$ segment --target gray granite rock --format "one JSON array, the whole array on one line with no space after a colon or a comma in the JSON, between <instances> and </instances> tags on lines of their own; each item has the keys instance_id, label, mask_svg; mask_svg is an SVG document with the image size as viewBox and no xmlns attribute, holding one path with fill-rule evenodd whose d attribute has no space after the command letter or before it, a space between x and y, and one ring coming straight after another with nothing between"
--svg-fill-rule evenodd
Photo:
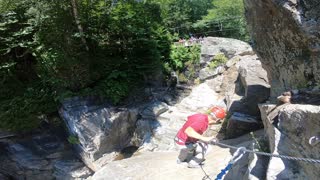
<instances>
[{"instance_id":1,"label":"gray granite rock","mask_svg":"<svg viewBox=\"0 0 320 180\"><path fill-rule=\"evenodd\" d=\"M320 159L319 143L313 146L309 143L310 138L318 135L320 126L319 120L320 110L320 106L291 104L292 105L283 106L278 109L273 105L269 105L265 104L260 106L263 121L269 141L271 153L297 157ZM317 165L313 163L308 163L301 161L295 161L279 158L271 158L268 166L267 179L282 179L286 178L293 179L316 179L320 176ZM275 112L279 115L271 117L272 112Z\"/></svg>"},{"instance_id":2,"label":"gray granite rock","mask_svg":"<svg viewBox=\"0 0 320 180\"><path fill-rule=\"evenodd\" d=\"M244 0L246 17L250 34L251 34L253 47L261 59L264 68L268 73L270 83L272 87L272 96L276 97L284 91L288 89L294 89L304 87L310 82L315 84L320 82L320 63L319 59L320 53L320 34L319 36L320 27L319 14L320 10L319 1L315 0L303 0L299 1L295 0L285 0L281 1L273 0L258 1L254 0Z\"/></svg>"},{"instance_id":3,"label":"gray granite rock","mask_svg":"<svg viewBox=\"0 0 320 180\"><path fill-rule=\"evenodd\" d=\"M65 101L59 111L61 116L67 125L70 136L74 137L80 142L74 145L76 151L88 167L89 166L92 170L96 170L100 165L93 163L106 154L111 153L115 151L119 151L129 145L134 131L138 113L138 109L114 108L107 104L101 104L97 99L95 103L93 98L73 98Z\"/></svg>"}]
</instances>

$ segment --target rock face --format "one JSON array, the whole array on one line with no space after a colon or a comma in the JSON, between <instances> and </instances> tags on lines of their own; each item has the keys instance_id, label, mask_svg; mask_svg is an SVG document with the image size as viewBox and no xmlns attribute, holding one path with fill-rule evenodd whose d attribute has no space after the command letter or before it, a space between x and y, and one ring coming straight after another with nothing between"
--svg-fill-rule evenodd
<instances>
[{"instance_id":1,"label":"rock face","mask_svg":"<svg viewBox=\"0 0 320 180\"><path fill-rule=\"evenodd\" d=\"M41 180L45 179L52 180L50 179L66 180L83 179L89 177L92 173L73 153L70 147L58 137L47 132L45 133L40 133L36 134L32 137L24 137L24 139L15 138L9 139L0 139L0 180L12 179ZM69 163L62 163L67 162Z\"/></svg>"},{"instance_id":2,"label":"rock face","mask_svg":"<svg viewBox=\"0 0 320 180\"><path fill-rule=\"evenodd\" d=\"M135 129L135 125L137 118L138 110L134 109L117 109L107 105L99 105L98 100L91 98L87 98L83 99L79 98L74 98L63 102L63 105L59 112L66 123L71 137L75 137L79 142L74 145L77 151L80 155L85 164L93 170L97 170L100 166L94 162L106 154L121 150L129 145L132 136Z\"/></svg>"},{"instance_id":3,"label":"rock face","mask_svg":"<svg viewBox=\"0 0 320 180\"><path fill-rule=\"evenodd\" d=\"M319 136L320 122L319 123L320 108L319 106L307 105L290 104L283 106L275 107L275 105L261 105L260 108L262 115L263 121L267 135L268 135L270 148L271 153L299 157L318 159L320 159L320 144L311 141L314 140ZM277 158L271 158L268 166L267 179L318 179L320 175L317 163L309 163L302 161L295 161Z\"/></svg>"},{"instance_id":4,"label":"rock face","mask_svg":"<svg viewBox=\"0 0 320 180\"><path fill-rule=\"evenodd\" d=\"M254 130L263 128L261 121L257 120L257 117L251 116L249 115L236 112L234 112L228 120L228 123L226 129L226 137L229 138L234 138L247 133Z\"/></svg>"},{"instance_id":5,"label":"rock face","mask_svg":"<svg viewBox=\"0 0 320 180\"><path fill-rule=\"evenodd\" d=\"M231 58L237 55L252 52L252 48L246 43L242 41L233 39L226 38L212 37L208 37L204 39L201 49L201 54L200 63L204 64L202 63L210 62L215 55L220 54L225 54L227 58Z\"/></svg>"},{"instance_id":6,"label":"rock face","mask_svg":"<svg viewBox=\"0 0 320 180\"><path fill-rule=\"evenodd\" d=\"M149 104L146 108L142 110L141 115L142 118L137 121L137 126L135 133L135 138L132 143L136 146L141 146L141 150L152 151L167 151L175 149L173 139L178 131L182 126L188 116L194 113L201 112L205 112L207 108L213 105L220 105L225 106L222 98L207 84L203 83L192 89L192 92L178 103L173 106L168 106L164 103L159 101ZM152 111L153 116L149 115Z\"/></svg>"},{"instance_id":7,"label":"rock face","mask_svg":"<svg viewBox=\"0 0 320 180\"><path fill-rule=\"evenodd\" d=\"M253 47L261 59L263 66L268 71L269 80L272 87L272 96L277 96L286 89L293 89L319 84L320 80L320 63L319 59L320 55L320 23L319 19L320 15L320 6L318 0L301 1L293 0L282 0L284 1L270 0L259 1L253 0L245 0L246 17L253 42Z\"/></svg>"},{"instance_id":8,"label":"rock face","mask_svg":"<svg viewBox=\"0 0 320 180\"><path fill-rule=\"evenodd\" d=\"M269 98L270 94L270 86L267 78L267 74L265 70L262 68L261 63L257 57L255 56L250 56L250 59L244 59L243 57L239 63L239 72L241 84L244 87L245 91L244 93L245 101L246 108L249 115L258 116L260 115L259 111L258 104L264 102Z\"/></svg>"},{"instance_id":9,"label":"rock face","mask_svg":"<svg viewBox=\"0 0 320 180\"><path fill-rule=\"evenodd\" d=\"M225 38L216 38L210 37L205 39L201 51L201 61L203 69L201 69L199 75L200 79L205 80L205 83L223 98L228 111L231 116L224 128L225 133L224 138L233 138L258 129L262 127L262 124L260 120L260 112L258 106L259 103L263 103L270 97L270 87L266 71L262 67L260 60L253 51L249 44L237 40ZM210 70L207 66L217 54L224 54L228 60L225 65L217 67L216 69L210 71ZM234 113L242 114L242 119L231 115ZM234 127L238 127L235 131ZM249 119L244 117L250 117Z\"/></svg>"},{"instance_id":10,"label":"rock face","mask_svg":"<svg viewBox=\"0 0 320 180\"><path fill-rule=\"evenodd\" d=\"M239 118L233 118L229 126L227 126L229 137L236 137L251 131L261 128L263 123L255 116L260 113L258 107L258 103L264 102L268 98L270 90L267 81L266 72L262 69L261 64L249 45L248 44L237 40L225 38L216 38L210 37L205 39L201 49L202 65L203 68L200 72L205 69L207 72L207 66L215 55L223 53L228 60L226 65L219 66L211 71L203 77L203 83L193 87L189 95L185 97L180 101L174 104L166 105L166 103L161 102L161 98L157 101L150 104L140 111L141 118L136 122L136 130L131 144L140 147L140 150L155 151L166 151L174 149L174 144L172 140L185 121L188 116L194 113L201 112L206 112L207 108L214 105L224 106L233 112L243 113L245 117ZM217 133L217 127L212 127L209 133ZM238 131L234 131L234 126L240 127ZM230 96L230 101L225 99L225 96Z\"/></svg>"},{"instance_id":11,"label":"rock face","mask_svg":"<svg viewBox=\"0 0 320 180\"><path fill-rule=\"evenodd\" d=\"M176 164L176 159L178 152L168 151L166 152L146 152L142 154L138 154L131 158L118 161L114 161L106 165L92 176L89 180L120 179L118 180L127 179L137 179L170 180L174 179L181 180L187 179L190 180L196 180L204 178L205 175L201 168L193 169L187 168L187 163ZM210 179L214 179L221 170L225 168L231 158L234 151L228 148L224 148L217 146L212 146L212 150L208 153L205 164L202 168L210 177ZM257 179L261 177L265 174L265 169L252 168L248 169L247 165L257 161L248 157L243 157L241 162L234 166L234 169L230 170L232 178L227 179L246 179L253 176ZM225 141L222 142L230 145L248 147L255 143L253 139L248 135ZM263 131L262 131L256 133L257 138L263 136ZM237 171L241 168L241 172Z\"/></svg>"},{"instance_id":12,"label":"rock face","mask_svg":"<svg viewBox=\"0 0 320 180\"><path fill-rule=\"evenodd\" d=\"M266 69L271 86L271 96L276 97L286 90L299 89L298 94L293 92L292 103L298 103L319 104L319 98L318 87L320 80L320 63L319 59L320 55L320 23L319 19L320 15L320 3L316 0L302 1L292 0L282 0L284 1L270 0L259 1L253 0L245 0L246 17L254 48L261 60L262 65ZM320 159L319 146L319 106L291 104L285 104L280 106L272 105L261 105L260 108L264 126L269 139L271 153L300 157ZM268 166L267 179L318 179L320 175L316 164L277 158L271 158ZM307 89L308 86L317 88Z\"/></svg>"},{"instance_id":13,"label":"rock face","mask_svg":"<svg viewBox=\"0 0 320 180\"><path fill-rule=\"evenodd\" d=\"M152 100L136 105L134 109L122 108L116 108L106 104L101 104L97 99L87 98L76 98L70 99L64 102L60 110L60 114L66 122L70 135L76 138L79 142L73 146L86 165L95 171L111 164L112 169L114 164L122 164L121 162L113 163L113 161L121 159L119 152L127 148L138 149L140 154L152 152L165 152L174 150L175 148L173 139L186 120L187 117L195 113L205 113L210 106L217 105L228 108L232 107L234 111L231 112L245 113L242 117L234 116L233 120L238 121L230 125L229 133L233 131L234 126L241 126L241 130L231 135L235 137L256 129L260 128L261 122L259 123L257 118L252 116L258 114L257 104L264 101L268 98L269 88L267 84L267 79L259 61L249 45L243 42L237 40L222 38L206 38L205 43L209 47L203 47L202 53L202 57L209 57L209 59L202 59L202 65L205 69L215 55L223 53L228 61L226 65L222 65L216 68L213 73L207 73L203 78L203 82L191 88L191 92L187 95L177 101L168 93L159 92L155 94L153 93L157 90L149 88L152 95ZM219 129L221 125L211 127L207 134L214 135L218 134ZM238 109L231 105L239 99ZM265 87L263 88L254 88L258 85ZM107 178L107 176L102 174L102 178ZM225 99L227 94L230 100ZM255 76L256 78L251 78L248 76Z\"/></svg>"}]
</instances>

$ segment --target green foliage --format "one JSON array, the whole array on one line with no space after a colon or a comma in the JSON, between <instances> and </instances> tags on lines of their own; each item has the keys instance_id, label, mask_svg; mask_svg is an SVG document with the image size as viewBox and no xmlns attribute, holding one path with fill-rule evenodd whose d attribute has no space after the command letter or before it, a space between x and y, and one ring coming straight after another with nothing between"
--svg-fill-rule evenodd
<instances>
[{"instance_id":1,"label":"green foliage","mask_svg":"<svg viewBox=\"0 0 320 180\"><path fill-rule=\"evenodd\" d=\"M3 128L15 131L27 131L34 128L38 127L40 121L39 117L42 113L45 114L49 114L57 110L57 105L53 99L53 94L49 89L45 89L37 84L37 86L29 87L24 90L21 95L11 94L2 91L5 89L1 89L1 93L0 118L0 128ZM5 97L6 94L9 97Z\"/></svg>"},{"instance_id":2,"label":"green foliage","mask_svg":"<svg viewBox=\"0 0 320 180\"><path fill-rule=\"evenodd\" d=\"M80 142L77 136L71 135L70 135L67 140L69 140L67 141L71 144L79 144Z\"/></svg>"},{"instance_id":3,"label":"green foliage","mask_svg":"<svg viewBox=\"0 0 320 180\"><path fill-rule=\"evenodd\" d=\"M248 33L246 29L246 24L244 14L244 6L242 0L213 0L213 8L209 10L207 15L205 16L199 21L192 26L198 30L198 31L209 32L205 34L208 36L217 36L234 38L243 40L248 42L249 38Z\"/></svg>"},{"instance_id":4,"label":"green foliage","mask_svg":"<svg viewBox=\"0 0 320 180\"><path fill-rule=\"evenodd\" d=\"M199 64L200 62L200 46L196 45L188 47L181 45L172 45L171 48L170 60L169 62L174 71L181 71L188 67L189 66L195 66Z\"/></svg>"},{"instance_id":5,"label":"green foliage","mask_svg":"<svg viewBox=\"0 0 320 180\"><path fill-rule=\"evenodd\" d=\"M111 99L114 103L118 103L128 95L129 91L144 82L144 77L148 74L161 71L161 62L167 61L170 51L171 35L162 24L159 6L148 2L143 3L132 0L119 0L116 4L111 1L77 1L78 18L73 14L74 10L69 0L55 0L51 1L39 0L26 0L18 1L0 0L0 87L0 128L15 130L29 130L36 127L40 123L38 116L46 113L50 113L57 110L57 102L67 97L86 95L100 95ZM75 23L75 19L79 19L83 30L83 35L79 30L79 23ZM83 41L83 37L87 40L88 51Z\"/></svg>"},{"instance_id":6,"label":"green foliage","mask_svg":"<svg viewBox=\"0 0 320 180\"><path fill-rule=\"evenodd\" d=\"M222 18L233 16L243 12L243 6L237 2L234 9L229 1L216 0L213 5L210 0L187 1L183 0L147 0L143 1L129 0L98 0L93 1L81 0L76 1L78 6L73 6L70 0L0 0L0 128L22 131L26 131L39 126L39 116L56 111L59 102L64 98L74 96L97 95L108 98L116 104L120 103L134 88L140 86L149 77L160 73L163 67L167 73L174 71L179 75L180 80L188 82L195 77L199 64L200 46L171 46L172 41L176 41L181 36L185 36L207 28L217 28L216 24L207 23L208 27L197 27L192 25L204 16L202 22L209 22ZM234 21L223 25L223 27L242 27L242 24ZM236 31L225 35L231 37L240 33ZM207 10L212 8L211 13L207 16Z\"/></svg>"},{"instance_id":7,"label":"green foliage","mask_svg":"<svg viewBox=\"0 0 320 180\"><path fill-rule=\"evenodd\" d=\"M161 17L163 18L164 24L168 27L171 32L176 32L180 35L182 36L187 35L193 31L192 24L201 19L201 17L207 14L207 10L211 8L212 6L211 0L199 0L195 1L177 0L151 0L154 2L159 4L161 8Z\"/></svg>"},{"instance_id":8,"label":"green foliage","mask_svg":"<svg viewBox=\"0 0 320 180\"><path fill-rule=\"evenodd\" d=\"M221 53L222 54L218 54L214 56L214 57L209 64L209 68L212 69L213 69L221 65L226 63L228 60L228 59L225 55Z\"/></svg>"},{"instance_id":9,"label":"green foliage","mask_svg":"<svg viewBox=\"0 0 320 180\"><path fill-rule=\"evenodd\" d=\"M165 68L168 72L173 71L177 72L179 79L180 82L188 82L194 78L196 73L197 68L200 66L200 46L196 45L187 47L182 45L172 45L171 47L171 51L170 58L165 67Z\"/></svg>"},{"instance_id":10,"label":"green foliage","mask_svg":"<svg viewBox=\"0 0 320 180\"><path fill-rule=\"evenodd\" d=\"M31 1L1 1L1 4L5 4L9 11L1 9L0 20L0 87L1 85L0 94L0 128L18 131L27 131L38 126L40 122L38 117L43 113L49 113L56 111L57 105L53 99L54 95L50 88L40 81L36 72L36 61L33 52L37 44L37 40L34 37L38 25L36 19L37 15L30 6Z\"/></svg>"},{"instance_id":11,"label":"green foliage","mask_svg":"<svg viewBox=\"0 0 320 180\"><path fill-rule=\"evenodd\" d=\"M199 85L201 82L200 78L196 78L194 81L194 84Z\"/></svg>"},{"instance_id":12,"label":"green foliage","mask_svg":"<svg viewBox=\"0 0 320 180\"><path fill-rule=\"evenodd\" d=\"M269 153L270 151L268 143L268 140L264 138L257 138L254 134L253 132L250 132L251 137L253 138L256 144L257 148L257 150L261 152L265 152Z\"/></svg>"},{"instance_id":13,"label":"green foliage","mask_svg":"<svg viewBox=\"0 0 320 180\"><path fill-rule=\"evenodd\" d=\"M295 86L296 89L302 89L307 88L311 86L311 84L309 84L309 82L305 80L300 81L302 80L298 81L297 79L297 82Z\"/></svg>"},{"instance_id":14,"label":"green foliage","mask_svg":"<svg viewBox=\"0 0 320 180\"><path fill-rule=\"evenodd\" d=\"M130 79L126 73L118 71L114 71L104 80L100 82L98 86L97 85L96 90L101 96L110 98L112 101L112 102L116 104L120 102L120 100L124 98L129 92L129 79Z\"/></svg>"}]
</instances>

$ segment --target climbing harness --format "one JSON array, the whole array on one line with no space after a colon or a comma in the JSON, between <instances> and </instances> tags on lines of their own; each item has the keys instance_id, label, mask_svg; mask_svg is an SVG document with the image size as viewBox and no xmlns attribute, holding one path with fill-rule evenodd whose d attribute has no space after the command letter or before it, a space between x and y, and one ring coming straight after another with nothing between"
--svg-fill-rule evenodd
<instances>
[{"instance_id":1,"label":"climbing harness","mask_svg":"<svg viewBox=\"0 0 320 180\"><path fill-rule=\"evenodd\" d=\"M231 169L232 165L242 158L242 156L246 153L254 153L258 155L268 156L271 157L275 157L284 159L300 161L304 161L310 163L320 163L320 160L318 159L307 158L303 158L288 156L284 155L274 154L263 152L255 151L247 149L244 147L238 147L225 144L220 142L214 141L212 141L211 144L220 146L232 149L236 149L236 151L229 162L227 166L223 169L221 171L217 176L215 180L221 180L226 173ZM205 175L202 179L203 180L207 180L207 179L211 180L210 176L207 174L201 166L202 169Z\"/></svg>"}]
</instances>

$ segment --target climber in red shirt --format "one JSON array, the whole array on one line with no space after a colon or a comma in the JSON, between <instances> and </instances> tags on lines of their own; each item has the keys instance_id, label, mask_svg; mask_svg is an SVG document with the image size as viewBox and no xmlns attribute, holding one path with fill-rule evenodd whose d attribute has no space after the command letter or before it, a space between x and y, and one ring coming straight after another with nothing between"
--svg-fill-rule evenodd
<instances>
[{"instance_id":1,"label":"climber in red shirt","mask_svg":"<svg viewBox=\"0 0 320 180\"><path fill-rule=\"evenodd\" d=\"M180 149L180 153L178 157L177 162L179 164L182 162L188 162L188 167L193 168L200 167L201 163L205 160L204 157L207 152L209 147L207 143L216 138L214 136L206 137L202 135L207 129L209 125L213 124L218 123L224 119L226 115L225 110L221 107L216 106L211 108L207 114L195 114L188 117L186 122L183 126L178 132L174 140L177 148Z\"/></svg>"}]
</instances>

